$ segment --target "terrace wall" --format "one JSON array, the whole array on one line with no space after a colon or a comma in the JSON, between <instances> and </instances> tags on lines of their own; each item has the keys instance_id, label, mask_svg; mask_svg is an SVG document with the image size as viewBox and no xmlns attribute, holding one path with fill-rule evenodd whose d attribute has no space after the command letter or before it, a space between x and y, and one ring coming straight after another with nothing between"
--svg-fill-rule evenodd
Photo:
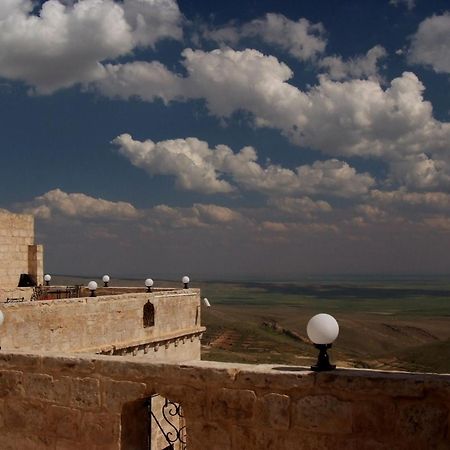
<instances>
[{"instance_id":1,"label":"terrace wall","mask_svg":"<svg viewBox=\"0 0 450 450\"><path fill-rule=\"evenodd\" d=\"M200 295L197 289L183 289L150 293L135 293L94 297L1 304L0 308L5 318L4 323L0 330L0 345L3 350L106 353L115 354L130 354L156 358L165 357L169 359L186 360L200 358L200 336L204 329L200 324ZM144 306L149 302L154 306L154 326L145 327L143 322Z\"/></svg>"},{"instance_id":2,"label":"terrace wall","mask_svg":"<svg viewBox=\"0 0 450 450\"><path fill-rule=\"evenodd\" d=\"M27 273L33 276L36 280L38 284L42 283L43 273L43 251L42 246L34 244L34 219L32 215L14 214L0 210L0 288L8 288L17 287L21 273Z\"/></svg>"},{"instance_id":3,"label":"terrace wall","mask_svg":"<svg viewBox=\"0 0 450 450\"><path fill-rule=\"evenodd\" d=\"M147 443L139 440L139 435L146 432L147 423L142 408L144 399L156 392L182 405L186 421L189 450L268 449L279 450L292 449L375 450L382 449L411 450L448 449L449 441L450 375L434 375L339 369L333 372L316 374L304 369L293 367L256 366L196 361L183 364L154 363L138 358L99 356L70 357L47 354L11 354L0 352L0 437L3 449L43 449L138 450L146 448Z\"/></svg>"}]
</instances>

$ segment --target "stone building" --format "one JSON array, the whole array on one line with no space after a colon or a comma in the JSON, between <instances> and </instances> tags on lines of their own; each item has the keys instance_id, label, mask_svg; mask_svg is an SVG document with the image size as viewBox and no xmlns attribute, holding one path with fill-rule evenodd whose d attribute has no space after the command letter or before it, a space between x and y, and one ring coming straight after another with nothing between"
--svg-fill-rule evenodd
<instances>
[{"instance_id":1,"label":"stone building","mask_svg":"<svg viewBox=\"0 0 450 450\"><path fill-rule=\"evenodd\" d=\"M20 290L16 291L22 274L29 275L36 285L42 284L43 280L43 250L41 245L36 245L34 241L34 219L32 215L18 214L13 214L4 210L0 210L0 295L2 295L2 290L13 297L18 293L20 294Z\"/></svg>"},{"instance_id":2,"label":"stone building","mask_svg":"<svg viewBox=\"0 0 450 450\"><path fill-rule=\"evenodd\" d=\"M0 310L5 318L0 330L0 450L169 450L251 450L255 449L290 450L445 450L450 448L450 375L419 374L340 369L326 373L315 373L304 367L236 364L200 361L200 339L202 334L200 292L196 289L155 289L152 293L136 288L99 288L96 297L90 297L87 288L77 288L77 297L46 300L50 291L69 292L66 287L21 288L21 298L7 301L5 290L0 292ZM20 263L4 279L14 285L14 275L28 268L23 257L27 246L33 245L30 233L18 247L9 247L13 237L20 237L12 226L8 229L17 236L3 234L10 255L19 254ZM17 217L14 223L23 223L29 234L31 219ZM8 256L2 256L2 264L8 264Z\"/></svg>"}]
</instances>

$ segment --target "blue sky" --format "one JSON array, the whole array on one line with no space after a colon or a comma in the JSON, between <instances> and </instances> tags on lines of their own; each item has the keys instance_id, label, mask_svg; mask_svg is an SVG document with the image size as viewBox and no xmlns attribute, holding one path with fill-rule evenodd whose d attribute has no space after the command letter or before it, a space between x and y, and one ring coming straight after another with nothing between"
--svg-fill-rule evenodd
<instances>
[{"instance_id":1,"label":"blue sky","mask_svg":"<svg viewBox=\"0 0 450 450\"><path fill-rule=\"evenodd\" d=\"M0 208L35 214L38 240L46 246L46 270L52 273L173 276L186 271L197 277L295 277L304 274L349 273L446 273L449 267L450 221L450 2L417 0L281 2L277 1L73 0L4 0L0 6L0 117L1 121Z\"/></svg>"}]
</instances>

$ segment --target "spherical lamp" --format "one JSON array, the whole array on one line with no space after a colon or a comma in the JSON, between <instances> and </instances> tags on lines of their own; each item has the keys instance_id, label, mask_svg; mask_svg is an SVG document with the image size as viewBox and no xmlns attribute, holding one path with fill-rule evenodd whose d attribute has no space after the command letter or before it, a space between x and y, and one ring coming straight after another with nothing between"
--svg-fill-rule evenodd
<instances>
[{"instance_id":1,"label":"spherical lamp","mask_svg":"<svg viewBox=\"0 0 450 450\"><path fill-rule=\"evenodd\" d=\"M92 297L96 297L96 291L98 286L96 282L94 281L90 281L88 284L88 288L90 291L90 296Z\"/></svg>"},{"instance_id":2,"label":"spherical lamp","mask_svg":"<svg viewBox=\"0 0 450 450\"><path fill-rule=\"evenodd\" d=\"M185 276L182 277L182 282L184 285L184 289L188 289L189 285L190 279L189 277L185 275Z\"/></svg>"},{"instance_id":3,"label":"spherical lamp","mask_svg":"<svg viewBox=\"0 0 450 450\"><path fill-rule=\"evenodd\" d=\"M314 345L319 351L318 360L315 366L311 366L312 371L324 371L336 369L336 366L330 364L327 349L331 348L332 344L338 336L339 332L339 326L335 318L328 314L322 313L314 316L310 319L307 325L307 335Z\"/></svg>"},{"instance_id":4,"label":"spherical lamp","mask_svg":"<svg viewBox=\"0 0 450 450\"><path fill-rule=\"evenodd\" d=\"M104 275L102 278L103 284L104 282L104 287L108 287L109 282L110 280L110 276L108 275Z\"/></svg>"},{"instance_id":5,"label":"spherical lamp","mask_svg":"<svg viewBox=\"0 0 450 450\"><path fill-rule=\"evenodd\" d=\"M154 282L151 278L147 278L145 281L145 285L147 288L147 292L152 292L152 288L154 284Z\"/></svg>"},{"instance_id":6,"label":"spherical lamp","mask_svg":"<svg viewBox=\"0 0 450 450\"><path fill-rule=\"evenodd\" d=\"M52 278L50 274L46 274L44 277L45 285L48 286L50 285L50 282Z\"/></svg>"}]
</instances>

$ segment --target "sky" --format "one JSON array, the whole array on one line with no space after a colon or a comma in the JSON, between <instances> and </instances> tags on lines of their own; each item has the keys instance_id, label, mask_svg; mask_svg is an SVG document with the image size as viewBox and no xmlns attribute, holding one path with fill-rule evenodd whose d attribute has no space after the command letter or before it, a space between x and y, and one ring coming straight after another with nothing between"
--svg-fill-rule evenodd
<instances>
[{"instance_id":1,"label":"sky","mask_svg":"<svg viewBox=\"0 0 450 450\"><path fill-rule=\"evenodd\" d=\"M286 278L333 274L449 274L450 259L450 0L317 0L313 2L246 0L228 2L183 0L1 0L0 9L0 208L35 215L36 241L45 245L45 271L53 274L172 277L188 274L194 279Z\"/></svg>"}]
</instances>

